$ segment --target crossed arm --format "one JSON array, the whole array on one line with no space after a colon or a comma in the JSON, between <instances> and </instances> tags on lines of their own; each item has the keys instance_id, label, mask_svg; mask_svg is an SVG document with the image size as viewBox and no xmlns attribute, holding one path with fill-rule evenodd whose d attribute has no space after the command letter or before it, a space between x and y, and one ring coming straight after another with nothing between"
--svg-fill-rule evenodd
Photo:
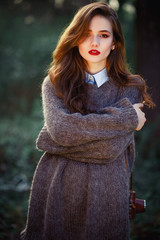
<instances>
[{"instance_id":1,"label":"crossed arm","mask_svg":"<svg viewBox=\"0 0 160 240\"><path fill-rule=\"evenodd\" d=\"M63 106L63 101L56 96L53 90L53 88L49 80L45 80L42 87L43 111L44 109L45 126L39 136L37 143L38 148L53 153L64 154L67 156L75 158L89 158L93 156L98 159L107 158L109 162L114 159L126 149L132 139L134 130L141 128L144 123L144 117L143 112L140 110L141 104L132 104L128 98L123 98L113 105L102 109L98 114L92 114L82 115L79 113L71 113ZM99 152L98 149L102 147L104 145L103 151Z\"/></svg>"}]
</instances>

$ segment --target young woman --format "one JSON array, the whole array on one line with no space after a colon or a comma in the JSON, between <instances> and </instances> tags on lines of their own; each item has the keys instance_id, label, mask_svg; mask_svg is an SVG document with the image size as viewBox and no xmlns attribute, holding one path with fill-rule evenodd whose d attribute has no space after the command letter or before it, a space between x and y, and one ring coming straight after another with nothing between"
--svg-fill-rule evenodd
<instances>
[{"instance_id":1,"label":"young woman","mask_svg":"<svg viewBox=\"0 0 160 240\"><path fill-rule=\"evenodd\" d=\"M38 165L34 176L29 207L27 226L22 235L24 240L129 240L129 176L133 167L134 159L134 131L142 128L146 120L142 110L143 102L150 107L154 104L146 90L146 84L140 76L130 74L125 63L125 53L124 42L120 25L116 14L106 3L96 2L88 5L79 10L70 24L61 37L53 54L53 61L48 75L42 85L42 94L44 117L44 125L37 140L37 147L45 152Z\"/></svg>"}]
</instances>

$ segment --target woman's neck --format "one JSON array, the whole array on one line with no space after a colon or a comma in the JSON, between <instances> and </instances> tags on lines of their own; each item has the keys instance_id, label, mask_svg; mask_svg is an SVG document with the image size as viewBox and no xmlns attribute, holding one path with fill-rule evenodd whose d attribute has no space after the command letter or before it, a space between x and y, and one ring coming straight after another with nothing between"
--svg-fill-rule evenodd
<instances>
[{"instance_id":1,"label":"woman's neck","mask_svg":"<svg viewBox=\"0 0 160 240\"><path fill-rule=\"evenodd\" d=\"M93 64L89 64L87 67L87 72L90 74L95 74L99 72L105 68L107 66L102 65L104 66L100 65L97 65L97 63L91 63Z\"/></svg>"}]
</instances>

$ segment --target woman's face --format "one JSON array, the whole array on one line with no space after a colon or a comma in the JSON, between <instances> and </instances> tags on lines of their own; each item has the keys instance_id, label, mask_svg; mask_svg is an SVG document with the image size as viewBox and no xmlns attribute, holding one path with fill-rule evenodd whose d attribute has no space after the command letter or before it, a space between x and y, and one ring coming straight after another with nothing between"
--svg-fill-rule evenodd
<instances>
[{"instance_id":1,"label":"woman's face","mask_svg":"<svg viewBox=\"0 0 160 240\"><path fill-rule=\"evenodd\" d=\"M84 41L81 42L78 46L79 52L82 57L87 63L88 71L91 73L95 73L101 70L106 67L106 63L108 55L109 55L111 50L114 49L113 36L112 27L110 21L106 18L100 15L95 15L92 19L89 25L87 36Z\"/></svg>"}]
</instances>

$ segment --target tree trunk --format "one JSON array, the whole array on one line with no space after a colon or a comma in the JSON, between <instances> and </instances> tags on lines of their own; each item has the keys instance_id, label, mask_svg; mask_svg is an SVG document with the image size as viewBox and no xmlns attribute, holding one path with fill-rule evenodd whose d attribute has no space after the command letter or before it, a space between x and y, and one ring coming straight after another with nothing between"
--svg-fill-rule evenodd
<instances>
[{"instance_id":1,"label":"tree trunk","mask_svg":"<svg viewBox=\"0 0 160 240\"><path fill-rule=\"evenodd\" d=\"M152 94L153 99L156 104L156 108L153 110L147 110L146 113L148 120L154 120L158 117L159 113L160 105L160 19L159 8L156 3L152 2L149 0L137 0L136 4L137 12L137 68L138 72L147 82L148 87Z\"/></svg>"}]
</instances>

